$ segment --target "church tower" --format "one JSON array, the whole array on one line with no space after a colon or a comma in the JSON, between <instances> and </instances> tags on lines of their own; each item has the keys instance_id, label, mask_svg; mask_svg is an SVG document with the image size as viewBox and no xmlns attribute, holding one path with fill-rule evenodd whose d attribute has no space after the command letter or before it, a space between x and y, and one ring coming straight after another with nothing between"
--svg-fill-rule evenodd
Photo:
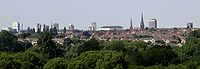
<instances>
[{"instance_id":1,"label":"church tower","mask_svg":"<svg viewBox=\"0 0 200 69\"><path fill-rule=\"evenodd\" d=\"M144 23L143 14L142 12L141 17L140 28L140 29L144 29Z\"/></svg>"},{"instance_id":2,"label":"church tower","mask_svg":"<svg viewBox=\"0 0 200 69\"><path fill-rule=\"evenodd\" d=\"M132 22L132 18L131 16L130 23L130 28L128 29L133 29Z\"/></svg>"}]
</instances>

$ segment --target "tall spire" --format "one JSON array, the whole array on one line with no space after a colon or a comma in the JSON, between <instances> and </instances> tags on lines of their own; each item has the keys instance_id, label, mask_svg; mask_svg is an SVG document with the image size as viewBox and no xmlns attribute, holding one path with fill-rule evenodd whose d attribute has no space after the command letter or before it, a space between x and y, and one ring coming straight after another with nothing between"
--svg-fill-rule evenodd
<instances>
[{"instance_id":1,"label":"tall spire","mask_svg":"<svg viewBox=\"0 0 200 69\"><path fill-rule=\"evenodd\" d=\"M131 16L130 23L130 29L133 29L132 22L132 18Z\"/></svg>"},{"instance_id":2,"label":"tall spire","mask_svg":"<svg viewBox=\"0 0 200 69\"><path fill-rule=\"evenodd\" d=\"M143 14L142 12L141 17L140 28L143 29L144 29L144 23Z\"/></svg>"}]
</instances>

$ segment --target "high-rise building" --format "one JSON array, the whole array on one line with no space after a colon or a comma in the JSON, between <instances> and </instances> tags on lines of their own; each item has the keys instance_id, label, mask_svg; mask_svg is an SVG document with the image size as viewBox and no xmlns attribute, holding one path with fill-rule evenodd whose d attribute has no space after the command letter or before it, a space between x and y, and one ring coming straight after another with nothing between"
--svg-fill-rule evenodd
<instances>
[{"instance_id":1,"label":"high-rise building","mask_svg":"<svg viewBox=\"0 0 200 69\"><path fill-rule=\"evenodd\" d=\"M58 23L54 23L53 26L53 28L57 28L55 29L59 30L59 24Z\"/></svg>"},{"instance_id":2,"label":"high-rise building","mask_svg":"<svg viewBox=\"0 0 200 69\"><path fill-rule=\"evenodd\" d=\"M40 32L42 30L41 26L42 27L40 23L37 23L36 30L36 32Z\"/></svg>"},{"instance_id":3,"label":"high-rise building","mask_svg":"<svg viewBox=\"0 0 200 69\"><path fill-rule=\"evenodd\" d=\"M128 29L133 29L132 22L132 18L131 16L130 23L130 28Z\"/></svg>"},{"instance_id":4,"label":"high-rise building","mask_svg":"<svg viewBox=\"0 0 200 69\"><path fill-rule=\"evenodd\" d=\"M74 25L73 24L69 24L68 29L70 30L74 30Z\"/></svg>"},{"instance_id":5,"label":"high-rise building","mask_svg":"<svg viewBox=\"0 0 200 69\"><path fill-rule=\"evenodd\" d=\"M143 13L142 12L141 16L140 29L144 29L145 26L144 25Z\"/></svg>"},{"instance_id":6,"label":"high-rise building","mask_svg":"<svg viewBox=\"0 0 200 69\"><path fill-rule=\"evenodd\" d=\"M12 25L12 29L17 31L18 33L20 30L20 24L17 20L16 22L13 22Z\"/></svg>"},{"instance_id":7,"label":"high-rise building","mask_svg":"<svg viewBox=\"0 0 200 69\"><path fill-rule=\"evenodd\" d=\"M96 31L97 27L97 23L96 22L92 22L91 24L91 28L93 29L90 30L95 31Z\"/></svg>"},{"instance_id":8,"label":"high-rise building","mask_svg":"<svg viewBox=\"0 0 200 69\"><path fill-rule=\"evenodd\" d=\"M187 22L187 28L193 28L193 22L189 22L188 24Z\"/></svg>"},{"instance_id":9,"label":"high-rise building","mask_svg":"<svg viewBox=\"0 0 200 69\"><path fill-rule=\"evenodd\" d=\"M157 27L157 20L155 19L150 19L149 22L149 28L152 28L156 29Z\"/></svg>"},{"instance_id":10,"label":"high-rise building","mask_svg":"<svg viewBox=\"0 0 200 69\"><path fill-rule=\"evenodd\" d=\"M43 31L48 30L49 30L49 26L44 24L43 27Z\"/></svg>"}]
</instances>

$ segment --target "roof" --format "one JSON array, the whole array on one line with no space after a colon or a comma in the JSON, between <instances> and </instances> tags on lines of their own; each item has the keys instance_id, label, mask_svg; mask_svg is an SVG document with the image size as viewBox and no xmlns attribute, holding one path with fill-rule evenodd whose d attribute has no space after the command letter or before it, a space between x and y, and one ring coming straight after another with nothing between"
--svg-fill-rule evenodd
<instances>
[{"instance_id":1,"label":"roof","mask_svg":"<svg viewBox=\"0 0 200 69\"><path fill-rule=\"evenodd\" d=\"M100 28L124 28L121 26L103 26Z\"/></svg>"}]
</instances>

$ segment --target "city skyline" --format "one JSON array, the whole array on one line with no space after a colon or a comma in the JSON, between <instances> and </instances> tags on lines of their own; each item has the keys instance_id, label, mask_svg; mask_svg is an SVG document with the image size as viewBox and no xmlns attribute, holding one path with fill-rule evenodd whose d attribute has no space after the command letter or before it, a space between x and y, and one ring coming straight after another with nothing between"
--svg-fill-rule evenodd
<instances>
[{"instance_id":1,"label":"city skyline","mask_svg":"<svg viewBox=\"0 0 200 69\"><path fill-rule=\"evenodd\" d=\"M144 15L144 19L145 27L149 26L148 25L148 20L152 18L156 18L158 21L158 28L186 27L187 23L191 21L194 23L194 28L199 28L200 26L200 16L198 8L200 6L198 0L189 1L187 0L175 0L171 1L163 0L165 1L154 0L148 1L142 0L138 1L124 0L126 1L114 0L108 0L110 1L105 0L97 1L87 0L83 1L79 0L70 0L66 1L64 0L56 1L42 0L44 1L36 0L32 0L28 1L24 0L17 1L5 0L1 0L0 3L1 14L0 19L0 28L9 27L10 27L11 23L15 21L18 21L24 25L24 29L25 29L29 26L31 27L35 27L37 23L46 24L50 25L51 21L55 22L60 24L60 28L66 27L70 24L72 24L78 29L87 29L91 22L96 22L99 29L101 26L110 25L118 25L122 26L127 29L130 27L130 17L132 17L132 21L133 27L139 27L140 20L140 16L143 11Z\"/></svg>"}]
</instances>

